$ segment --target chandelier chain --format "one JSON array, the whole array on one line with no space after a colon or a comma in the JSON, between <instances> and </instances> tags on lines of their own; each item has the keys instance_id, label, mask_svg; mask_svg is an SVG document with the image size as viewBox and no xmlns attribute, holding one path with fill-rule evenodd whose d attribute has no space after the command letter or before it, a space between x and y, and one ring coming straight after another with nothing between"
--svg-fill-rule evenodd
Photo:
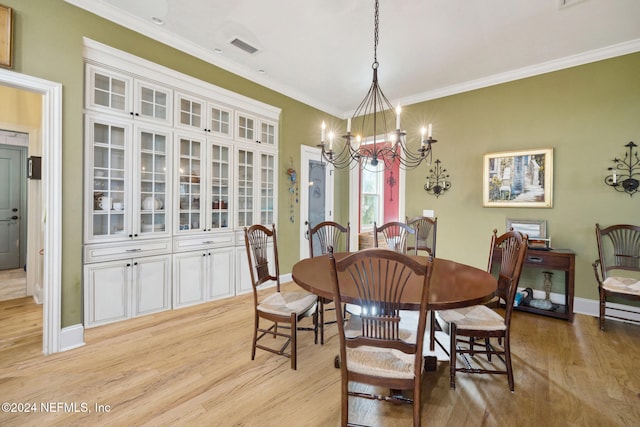
<instances>
[{"instance_id":1,"label":"chandelier chain","mask_svg":"<svg viewBox=\"0 0 640 427\"><path fill-rule=\"evenodd\" d=\"M378 63L377 58L377 49L379 38L379 1L377 0L375 2L374 26L374 60L373 67L376 68Z\"/></svg>"}]
</instances>

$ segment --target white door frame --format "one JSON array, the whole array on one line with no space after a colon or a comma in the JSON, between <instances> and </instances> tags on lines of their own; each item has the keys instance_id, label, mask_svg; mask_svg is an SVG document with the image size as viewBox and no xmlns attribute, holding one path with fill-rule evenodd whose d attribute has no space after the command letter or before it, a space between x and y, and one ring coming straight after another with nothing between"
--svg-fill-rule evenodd
<instances>
[{"instance_id":1,"label":"white door frame","mask_svg":"<svg viewBox=\"0 0 640 427\"><path fill-rule=\"evenodd\" d=\"M301 164L299 180L300 214L300 259L304 259L309 257L309 252L308 241L306 238L307 227L305 224L307 217L309 196L309 184L308 180L309 174L309 169L308 165L310 160L322 160L321 149L316 147L301 145ZM334 170L333 165L327 163L326 174L326 207L325 218L332 221L334 217Z\"/></svg>"},{"instance_id":2,"label":"white door frame","mask_svg":"<svg viewBox=\"0 0 640 427\"><path fill-rule=\"evenodd\" d=\"M42 180L44 235L43 310L43 354L49 354L60 351L61 317L61 270L62 238L62 97L62 85L57 83L6 70L0 68L0 84L42 94L42 147L43 167Z\"/></svg>"}]
</instances>

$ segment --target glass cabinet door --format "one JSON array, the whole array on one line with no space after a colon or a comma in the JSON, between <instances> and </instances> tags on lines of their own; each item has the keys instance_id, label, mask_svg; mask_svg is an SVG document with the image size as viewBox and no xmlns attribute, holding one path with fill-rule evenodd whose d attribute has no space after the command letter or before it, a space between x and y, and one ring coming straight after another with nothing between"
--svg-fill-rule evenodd
<instances>
[{"instance_id":1,"label":"glass cabinet door","mask_svg":"<svg viewBox=\"0 0 640 427\"><path fill-rule=\"evenodd\" d=\"M238 194L237 207L237 228L253 225L253 213L254 157L254 152L245 150L238 150L237 179L236 181Z\"/></svg>"},{"instance_id":2,"label":"glass cabinet door","mask_svg":"<svg viewBox=\"0 0 640 427\"><path fill-rule=\"evenodd\" d=\"M115 235L124 235L131 232L126 227L124 204L127 196L125 177L126 155L125 149L129 132L126 126L99 122L90 122L90 134L92 149L91 181L93 196L93 205L90 211L90 228L89 237L94 238L100 238Z\"/></svg>"},{"instance_id":3,"label":"glass cabinet door","mask_svg":"<svg viewBox=\"0 0 640 427\"><path fill-rule=\"evenodd\" d=\"M136 106L134 116L170 125L172 121L172 93L170 89L158 86L142 81L135 81L136 93Z\"/></svg>"},{"instance_id":4,"label":"glass cabinet door","mask_svg":"<svg viewBox=\"0 0 640 427\"><path fill-rule=\"evenodd\" d=\"M167 231L167 203L168 199L167 190L168 138L167 134L142 130L137 133L140 141L138 173L139 198L137 202L140 209L138 223L135 227L142 235Z\"/></svg>"},{"instance_id":5,"label":"glass cabinet door","mask_svg":"<svg viewBox=\"0 0 640 427\"><path fill-rule=\"evenodd\" d=\"M229 208L230 174L229 165L230 161L229 156L229 147L212 142L211 147L211 193L211 229L228 228L230 207Z\"/></svg>"},{"instance_id":6,"label":"glass cabinet door","mask_svg":"<svg viewBox=\"0 0 640 427\"><path fill-rule=\"evenodd\" d=\"M267 226L274 223L274 208L275 202L274 198L275 192L275 156L271 154L263 154L261 156L261 166L260 211L261 212L260 219L260 224Z\"/></svg>"},{"instance_id":7,"label":"glass cabinet door","mask_svg":"<svg viewBox=\"0 0 640 427\"><path fill-rule=\"evenodd\" d=\"M201 141L183 137L179 138L179 163L178 167L179 187L179 218L178 231L183 232L189 230L199 230L204 227L201 216L201 179L202 153L203 145Z\"/></svg>"},{"instance_id":8,"label":"glass cabinet door","mask_svg":"<svg viewBox=\"0 0 640 427\"><path fill-rule=\"evenodd\" d=\"M90 85L88 89L89 96L88 100L89 106L104 110L128 115L130 112L130 90L132 82L131 78L114 73L109 73L98 70L90 66L87 69Z\"/></svg>"},{"instance_id":9,"label":"glass cabinet door","mask_svg":"<svg viewBox=\"0 0 640 427\"><path fill-rule=\"evenodd\" d=\"M261 124L260 142L266 144L275 145L276 136L275 135L275 125L268 122L262 121Z\"/></svg>"}]
</instances>

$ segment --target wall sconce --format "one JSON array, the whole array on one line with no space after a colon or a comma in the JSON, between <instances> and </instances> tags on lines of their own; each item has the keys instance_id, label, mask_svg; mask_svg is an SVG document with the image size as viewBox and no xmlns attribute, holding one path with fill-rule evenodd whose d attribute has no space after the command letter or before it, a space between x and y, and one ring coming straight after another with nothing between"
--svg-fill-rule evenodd
<instances>
[{"instance_id":1,"label":"wall sconce","mask_svg":"<svg viewBox=\"0 0 640 427\"><path fill-rule=\"evenodd\" d=\"M435 167L430 169L427 178L426 184L424 186L424 190L428 192L428 193L437 197L445 192L451 188L451 183L446 179L450 177L446 169L441 167L441 162L438 158L435 162Z\"/></svg>"},{"instance_id":2,"label":"wall sconce","mask_svg":"<svg viewBox=\"0 0 640 427\"><path fill-rule=\"evenodd\" d=\"M608 168L609 171L613 171L611 175L607 176L604 181L604 183L612 187L619 192L624 192L630 195L630 197L639 190L640 182L638 179L634 178L635 175L640 175L640 159L637 152L634 153L634 148L638 146L632 141L624 146L629 148L629 152L625 154L623 159L614 158L614 166Z\"/></svg>"}]
</instances>

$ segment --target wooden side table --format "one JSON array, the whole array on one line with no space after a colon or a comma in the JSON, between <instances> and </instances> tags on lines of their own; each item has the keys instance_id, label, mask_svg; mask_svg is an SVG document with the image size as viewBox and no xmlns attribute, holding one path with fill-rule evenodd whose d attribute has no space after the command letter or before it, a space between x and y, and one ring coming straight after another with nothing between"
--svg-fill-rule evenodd
<instances>
[{"instance_id":1,"label":"wooden side table","mask_svg":"<svg viewBox=\"0 0 640 427\"><path fill-rule=\"evenodd\" d=\"M515 307L516 310L525 311L547 316L564 319L573 322L574 313L573 312L574 291L575 269L575 254L573 251L564 249L544 250L528 249L525 259L523 268L536 268L548 270L556 270L565 272L565 304L560 306L555 310L545 310L522 305ZM494 253L494 263L501 261L502 257L501 249L496 249Z\"/></svg>"}]
</instances>

